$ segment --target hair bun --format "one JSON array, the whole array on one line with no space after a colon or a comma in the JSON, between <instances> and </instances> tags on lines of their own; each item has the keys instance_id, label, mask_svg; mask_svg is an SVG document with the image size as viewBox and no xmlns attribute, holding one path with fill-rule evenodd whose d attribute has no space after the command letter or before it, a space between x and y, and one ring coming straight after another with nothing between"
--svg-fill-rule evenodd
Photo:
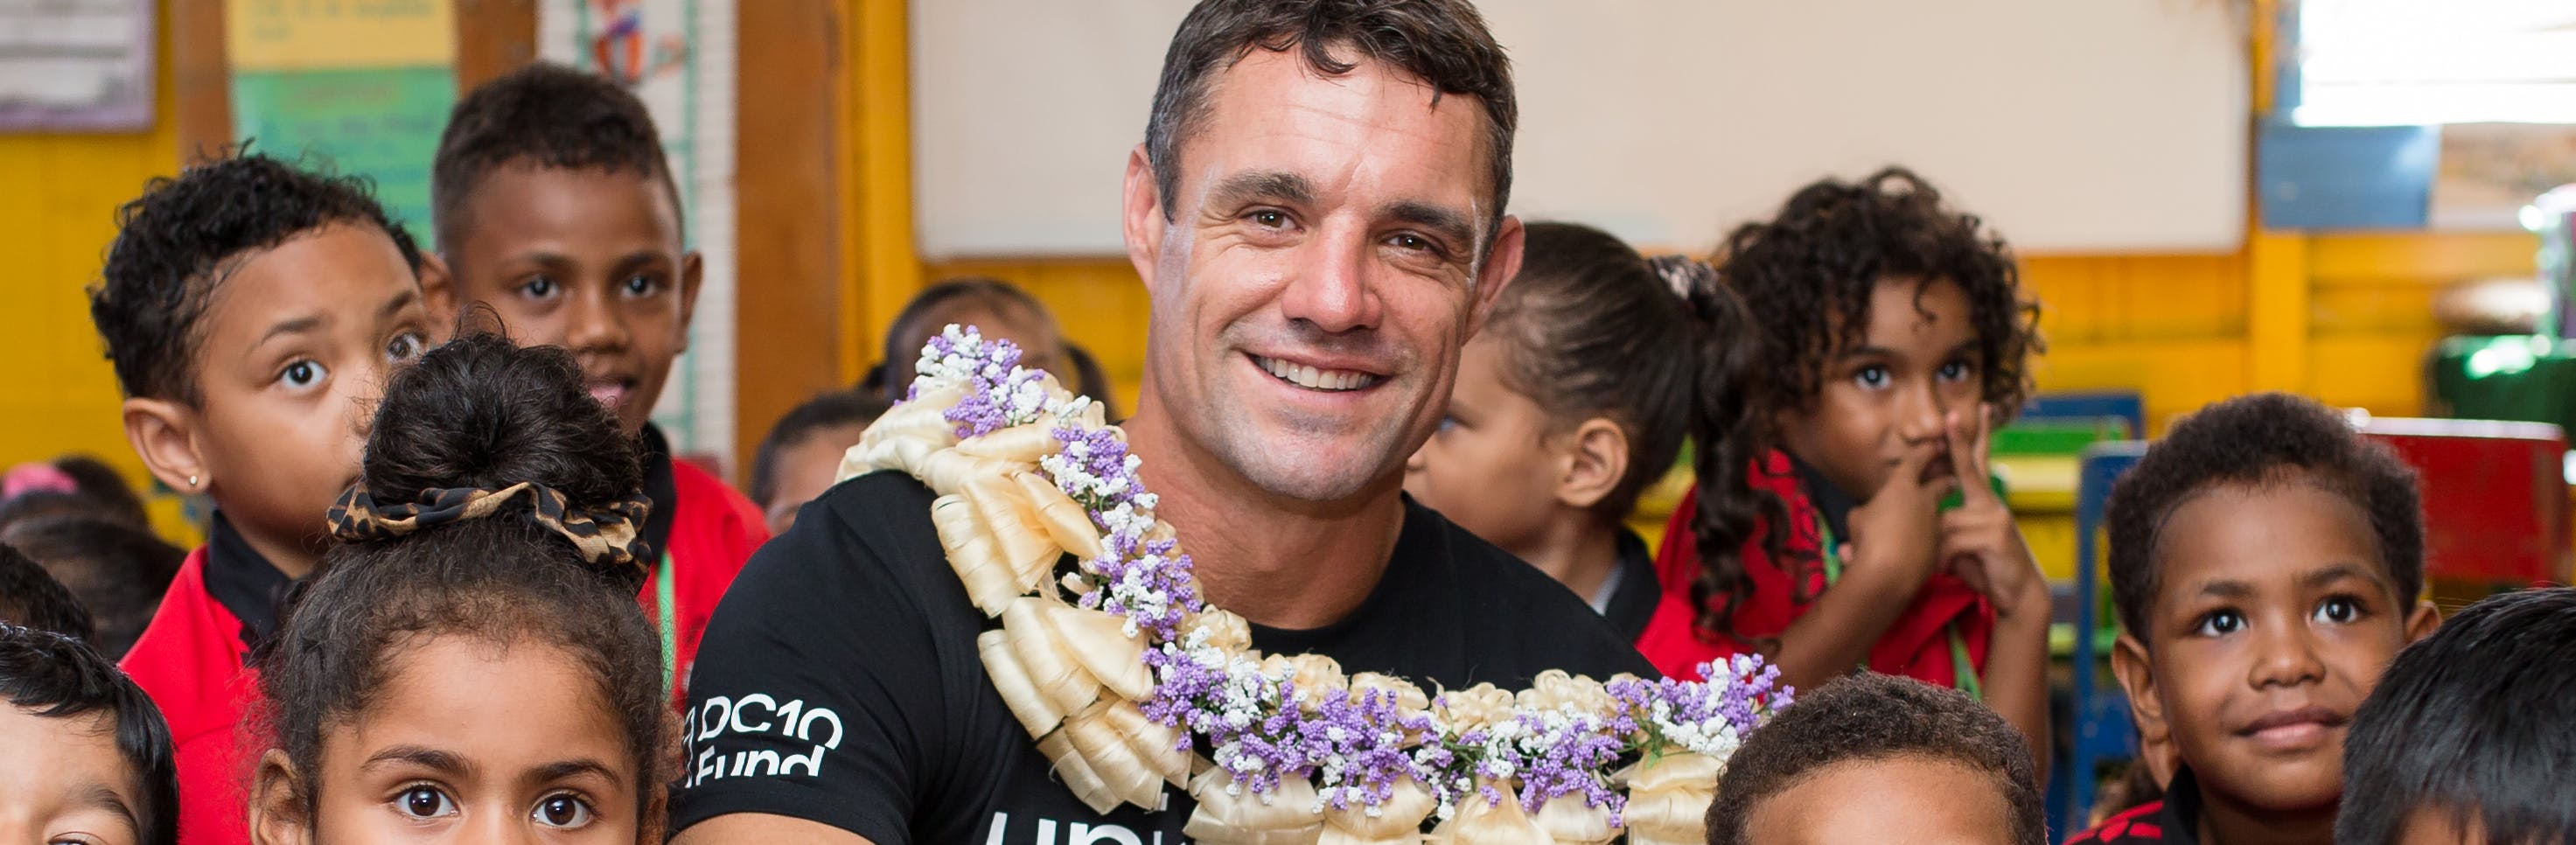
<instances>
[{"instance_id":1,"label":"hair bun","mask_svg":"<svg viewBox=\"0 0 2576 845\"><path fill-rule=\"evenodd\" d=\"M626 436L609 410L584 390L582 371L572 356L559 347L520 347L498 334L475 331L431 351L389 380L365 449L362 479L376 501L415 501L423 490L446 488L498 489L529 481L561 492L571 509L607 509L636 494L643 482L635 439Z\"/></svg>"}]
</instances>

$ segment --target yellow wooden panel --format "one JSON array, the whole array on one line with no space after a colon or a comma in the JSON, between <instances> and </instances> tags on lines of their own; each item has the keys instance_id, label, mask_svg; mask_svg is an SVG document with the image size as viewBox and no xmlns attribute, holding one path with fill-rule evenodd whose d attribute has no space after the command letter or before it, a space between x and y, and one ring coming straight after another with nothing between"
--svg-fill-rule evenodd
<instances>
[{"instance_id":1,"label":"yellow wooden panel","mask_svg":"<svg viewBox=\"0 0 2576 845\"><path fill-rule=\"evenodd\" d=\"M2499 276L2528 277L2536 272L2537 236L2523 232L2409 232L2401 233L2327 234L2311 236L2309 273L2321 285L2377 280L2436 285Z\"/></svg>"},{"instance_id":2,"label":"yellow wooden panel","mask_svg":"<svg viewBox=\"0 0 2576 845\"><path fill-rule=\"evenodd\" d=\"M115 235L117 206L139 195L148 178L175 173L177 161L171 69L165 40L160 48L154 126L145 132L106 134L0 134L0 173L8 187L0 196L0 246L9 255L8 269L0 271L0 359L11 362L10 389L0 392L0 466L76 453L91 454L118 468L135 485L149 482L124 438L118 411L122 399L88 314L86 288L97 279L106 248ZM182 531L173 502L159 502L152 510L173 541L193 542L192 532Z\"/></svg>"}]
</instances>

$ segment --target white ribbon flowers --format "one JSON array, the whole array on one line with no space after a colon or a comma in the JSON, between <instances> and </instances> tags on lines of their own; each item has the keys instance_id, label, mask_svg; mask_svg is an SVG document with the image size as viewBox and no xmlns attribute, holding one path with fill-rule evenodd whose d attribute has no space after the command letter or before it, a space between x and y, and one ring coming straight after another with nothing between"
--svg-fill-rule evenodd
<instances>
[{"instance_id":1,"label":"white ribbon flowers","mask_svg":"<svg viewBox=\"0 0 2576 845\"><path fill-rule=\"evenodd\" d=\"M973 605L999 623L976 640L993 687L1075 795L1099 813L1123 804L1156 808L1166 787L1185 789L1197 802L1185 835L1208 843L1511 843L1694 842L1727 755L1792 694L1757 657L1707 667L1708 684L1617 676L1603 682L1551 670L1517 693L1486 685L1431 694L1402 679L1364 672L1350 677L1329 657L1253 652L1248 623L1200 599L1176 531L1153 515L1158 501L1141 483L1121 430L1106 424L1100 404L1068 394L1043 372L1020 368L1016 348L953 325L925 347L908 400L881 417L843 458L840 477L894 469L917 477L936 494L930 515L946 557Z\"/></svg>"}]
</instances>

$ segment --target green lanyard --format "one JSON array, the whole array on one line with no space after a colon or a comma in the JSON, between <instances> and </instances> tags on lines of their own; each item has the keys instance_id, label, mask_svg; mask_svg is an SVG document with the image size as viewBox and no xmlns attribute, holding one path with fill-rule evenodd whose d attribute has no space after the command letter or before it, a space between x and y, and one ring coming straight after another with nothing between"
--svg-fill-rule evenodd
<instances>
[{"instance_id":1,"label":"green lanyard","mask_svg":"<svg viewBox=\"0 0 2576 845\"><path fill-rule=\"evenodd\" d=\"M1977 675L1958 623L1954 622L1945 627L1954 665L1954 686L1974 699L1982 701L1982 683ZM1839 555L1838 544L1830 527L1819 517L1817 525L1828 588L1839 580L1844 565Z\"/></svg>"},{"instance_id":2,"label":"green lanyard","mask_svg":"<svg viewBox=\"0 0 2576 845\"><path fill-rule=\"evenodd\" d=\"M665 672L664 694L666 698L675 690L678 670L677 660L676 611L675 604L674 563L666 550L654 574L656 606L662 661Z\"/></svg>"}]
</instances>

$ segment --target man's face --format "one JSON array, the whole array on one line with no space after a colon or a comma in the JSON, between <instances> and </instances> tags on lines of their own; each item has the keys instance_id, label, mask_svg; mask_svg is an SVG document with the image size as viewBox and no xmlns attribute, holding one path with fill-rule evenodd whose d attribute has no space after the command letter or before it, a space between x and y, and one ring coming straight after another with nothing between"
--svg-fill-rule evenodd
<instances>
[{"instance_id":1,"label":"man's face","mask_svg":"<svg viewBox=\"0 0 2576 845\"><path fill-rule=\"evenodd\" d=\"M1162 416L1189 447L1204 452L1268 495L1331 502L1400 483L1403 461L1426 439L1441 417L1462 346L1520 260L1520 225L1513 219L1488 236L1493 213L1483 107L1471 96L1444 96L1397 69L1366 60L1342 77L1319 76L1296 53L1256 50L1214 78L1198 129L1180 142L1176 195L1159 198L1141 150L1129 162L1126 217L1128 246L1153 300L1140 417Z\"/></svg>"}]
</instances>

